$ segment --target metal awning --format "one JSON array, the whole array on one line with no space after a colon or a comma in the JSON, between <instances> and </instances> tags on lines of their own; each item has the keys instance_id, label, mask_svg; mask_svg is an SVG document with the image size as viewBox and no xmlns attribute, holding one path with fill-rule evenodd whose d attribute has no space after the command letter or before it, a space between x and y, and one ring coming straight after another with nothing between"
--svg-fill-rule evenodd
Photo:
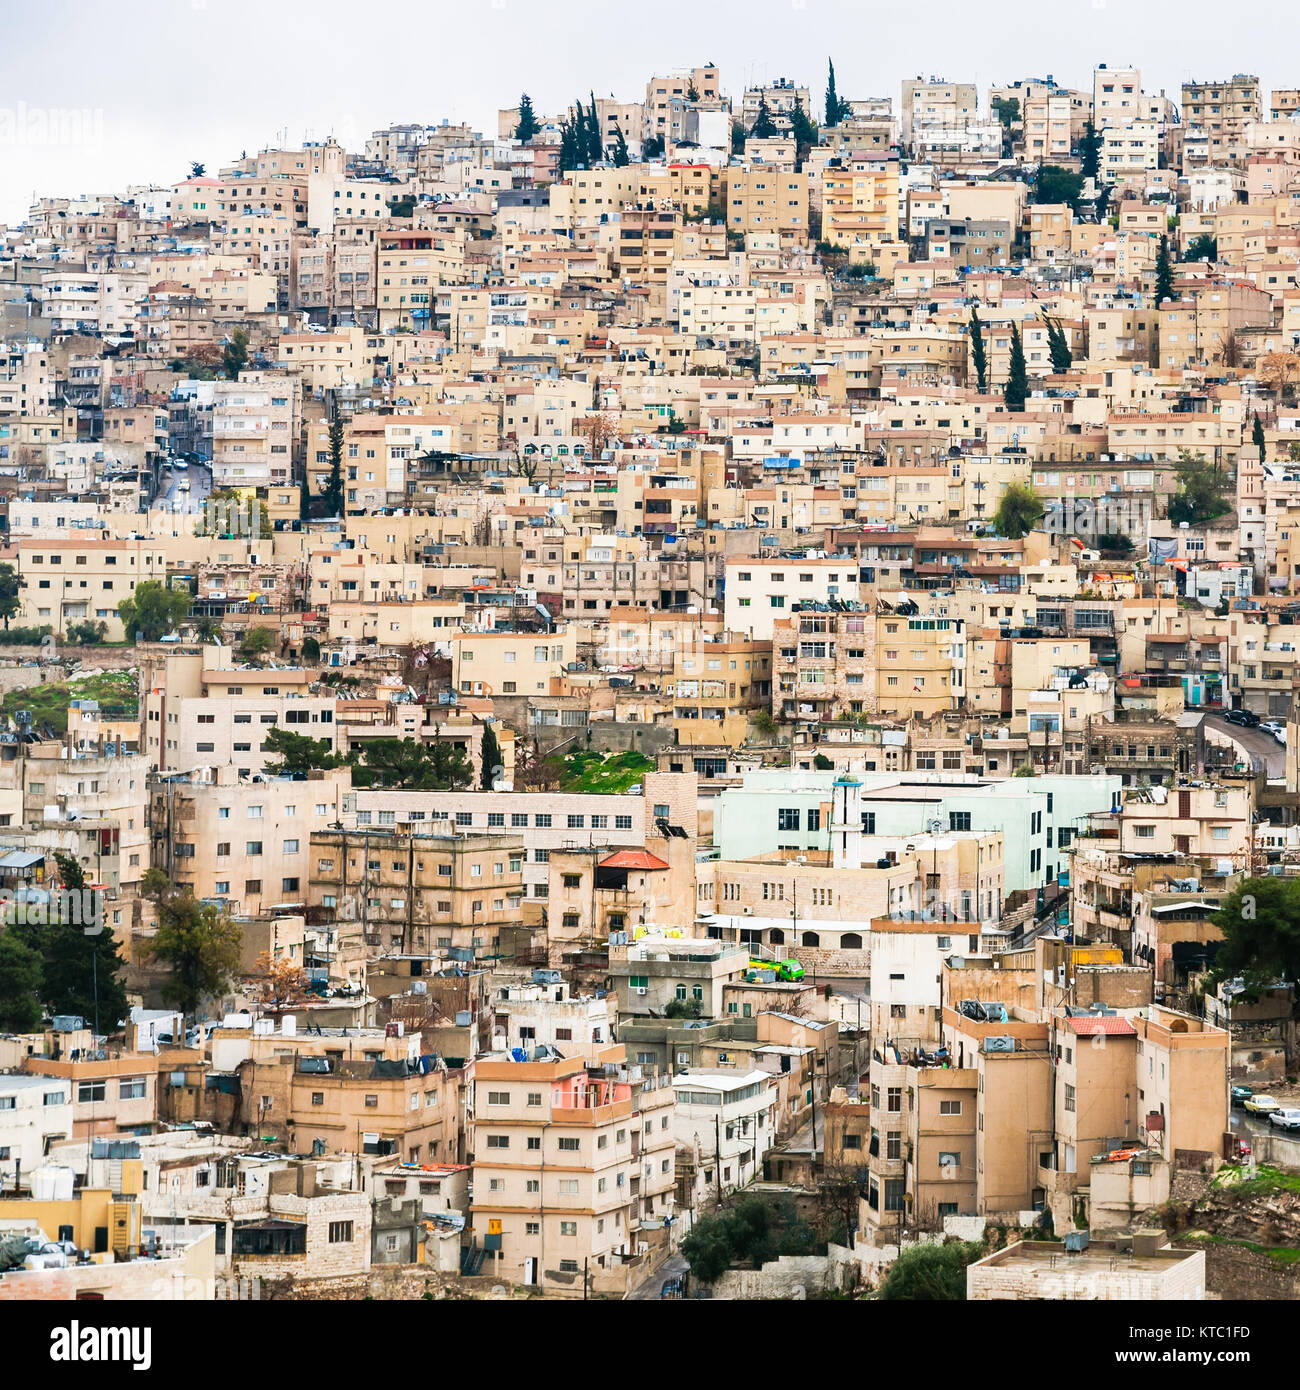
<instances>
[{"instance_id":1,"label":"metal awning","mask_svg":"<svg viewBox=\"0 0 1300 1390\"><path fill-rule=\"evenodd\" d=\"M0 870L29 868L38 863L42 863L45 857L42 853L19 851L12 851L0 859Z\"/></svg>"}]
</instances>

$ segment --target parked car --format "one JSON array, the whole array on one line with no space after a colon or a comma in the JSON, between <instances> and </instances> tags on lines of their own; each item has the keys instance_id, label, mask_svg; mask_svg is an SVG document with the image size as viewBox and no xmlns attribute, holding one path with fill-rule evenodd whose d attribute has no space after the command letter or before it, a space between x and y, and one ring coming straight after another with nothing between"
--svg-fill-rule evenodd
<instances>
[{"instance_id":1,"label":"parked car","mask_svg":"<svg viewBox=\"0 0 1300 1390\"><path fill-rule=\"evenodd\" d=\"M1231 1087L1231 1104L1238 1107L1243 1105L1245 1101L1249 1099L1254 1095L1253 1088L1242 1085L1236 1085Z\"/></svg>"},{"instance_id":2,"label":"parked car","mask_svg":"<svg viewBox=\"0 0 1300 1390\"><path fill-rule=\"evenodd\" d=\"M1268 1114L1268 1122L1277 1128L1291 1131L1300 1130L1300 1108L1281 1108Z\"/></svg>"},{"instance_id":3,"label":"parked car","mask_svg":"<svg viewBox=\"0 0 1300 1390\"><path fill-rule=\"evenodd\" d=\"M1244 1102L1244 1109L1251 1114L1266 1115L1281 1109L1279 1102L1272 1096L1255 1094Z\"/></svg>"},{"instance_id":4,"label":"parked car","mask_svg":"<svg viewBox=\"0 0 1300 1390\"><path fill-rule=\"evenodd\" d=\"M1253 728L1259 726L1260 722L1259 717L1250 711L1237 709L1227 711L1224 715L1226 721L1235 725Z\"/></svg>"},{"instance_id":5,"label":"parked car","mask_svg":"<svg viewBox=\"0 0 1300 1390\"><path fill-rule=\"evenodd\" d=\"M1267 731L1279 742L1285 745L1287 741L1286 725L1279 721L1264 721L1259 726L1262 731Z\"/></svg>"}]
</instances>

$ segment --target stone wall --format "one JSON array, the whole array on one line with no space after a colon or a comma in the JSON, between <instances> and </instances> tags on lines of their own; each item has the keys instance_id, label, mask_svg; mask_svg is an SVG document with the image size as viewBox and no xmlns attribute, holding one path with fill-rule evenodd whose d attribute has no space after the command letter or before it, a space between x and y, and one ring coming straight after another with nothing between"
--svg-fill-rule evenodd
<instances>
[{"instance_id":1,"label":"stone wall","mask_svg":"<svg viewBox=\"0 0 1300 1390\"><path fill-rule=\"evenodd\" d=\"M776 952L786 951L803 965L808 979L814 974L820 977L860 978L870 976L870 949L854 950L842 950L827 948L798 946L789 948L773 947ZM868 934L864 929L863 936Z\"/></svg>"},{"instance_id":2,"label":"stone wall","mask_svg":"<svg viewBox=\"0 0 1300 1390\"><path fill-rule=\"evenodd\" d=\"M831 1244L825 1256L782 1256L756 1270L728 1270L712 1286L713 1298L722 1300L801 1299L813 1294L839 1291L852 1286L856 1279L857 1262L851 1250Z\"/></svg>"}]
</instances>

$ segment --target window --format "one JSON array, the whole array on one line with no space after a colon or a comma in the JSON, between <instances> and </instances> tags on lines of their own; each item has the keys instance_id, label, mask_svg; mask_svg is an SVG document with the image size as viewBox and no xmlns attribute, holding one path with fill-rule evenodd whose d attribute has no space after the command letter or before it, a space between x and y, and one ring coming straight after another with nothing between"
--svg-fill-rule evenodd
<instances>
[{"instance_id":1,"label":"window","mask_svg":"<svg viewBox=\"0 0 1300 1390\"><path fill-rule=\"evenodd\" d=\"M507 1105L509 1102L509 1093L504 1091L488 1091L488 1105Z\"/></svg>"},{"instance_id":2,"label":"window","mask_svg":"<svg viewBox=\"0 0 1300 1390\"><path fill-rule=\"evenodd\" d=\"M558 1141L558 1147L560 1151L577 1152L580 1148L580 1139L576 1137L560 1137Z\"/></svg>"},{"instance_id":3,"label":"window","mask_svg":"<svg viewBox=\"0 0 1300 1390\"><path fill-rule=\"evenodd\" d=\"M1076 1107L1076 1091L1074 1085L1066 1084L1064 1087L1064 1109L1068 1112L1074 1112Z\"/></svg>"},{"instance_id":4,"label":"window","mask_svg":"<svg viewBox=\"0 0 1300 1390\"><path fill-rule=\"evenodd\" d=\"M962 1112L962 1100L941 1100L939 1103L939 1115L960 1115Z\"/></svg>"},{"instance_id":5,"label":"window","mask_svg":"<svg viewBox=\"0 0 1300 1390\"><path fill-rule=\"evenodd\" d=\"M102 1101L106 1098L105 1081L80 1082L78 1085L77 1098L78 1103L90 1103Z\"/></svg>"},{"instance_id":6,"label":"window","mask_svg":"<svg viewBox=\"0 0 1300 1390\"><path fill-rule=\"evenodd\" d=\"M146 1081L144 1077L122 1079L119 1083L119 1100L145 1099L146 1094Z\"/></svg>"},{"instance_id":7,"label":"window","mask_svg":"<svg viewBox=\"0 0 1300 1390\"><path fill-rule=\"evenodd\" d=\"M576 1237L577 1233L577 1221L560 1221L560 1236Z\"/></svg>"},{"instance_id":8,"label":"window","mask_svg":"<svg viewBox=\"0 0 1300 1390\"><path fill-rule=\"evenodd\" d=\"M801 818L799 808L778 808L778 831L799 831Z\"/></svg>"},{"instance_id":9,"label":"window","mask_svg":"<svg viewBox=\"0 0 1300 1390\"><path fill-rule=\"evenodd\" d=\"M336 1221L329 1223L328 1234L329 1243L351 1243L354 1238L354 1223L350 1221Z\"/></svg>"},{"instance_id":10,"label":"window","mask_svg":"<svg viewBox=\"0 0 1300 1390\"><path fill-rule=\"evenodd\" d=\"M489 1134L486 1138L486 1147L489 1149L503 1150L509 1148L510 1136L503 1134Z\"/></svg>"},{"instance_id":11,"label":"window","mask_svg":"<svg viewBox=\"0 0 1300 1390\"><path fill-rule=\"evenodd\" d=\"M901 1099L902 1095L901 1087L892 1087L887 1089L887 1113L900 1113L902 1109Z\"/></svg>"}]
</instances>

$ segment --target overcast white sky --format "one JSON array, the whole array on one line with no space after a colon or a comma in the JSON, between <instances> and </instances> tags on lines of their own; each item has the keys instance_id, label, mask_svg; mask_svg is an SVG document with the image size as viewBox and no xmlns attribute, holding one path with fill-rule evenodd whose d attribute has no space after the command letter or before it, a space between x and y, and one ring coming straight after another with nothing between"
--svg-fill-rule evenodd
<instances>
[{"instance_id":1,"label":"overcast white sky","mask_svg":"<svg viewBox=\"0 0 1300 1390\"><path fill-rule=\"evenodd\" d=\"M1177 94L1180 82L1254 71L1267 89L1300 84L1295 7L1286 0L1188 0L1178 5L1138 0L809 0L382 0L0 0L0 221L20 221L34 195L121 191L128 183L173 182L197 159L212 171L245 151L332 134L355 149L372 129L394 122L459 118L495 134L495 112L528 89L539 112L555 113L581 92L637 99L650 74L709 60L719 64L724 89L736 97L749 80L787 76L809 85L819 115L828 54L835 58L840 94L849 97L898 93L902 78L922 73L978 82L982 104L990 83L1050 73L1065 85L1088 86L1094 63L1141 66L1145 88Z\"/></svg>"}]
</instances>

